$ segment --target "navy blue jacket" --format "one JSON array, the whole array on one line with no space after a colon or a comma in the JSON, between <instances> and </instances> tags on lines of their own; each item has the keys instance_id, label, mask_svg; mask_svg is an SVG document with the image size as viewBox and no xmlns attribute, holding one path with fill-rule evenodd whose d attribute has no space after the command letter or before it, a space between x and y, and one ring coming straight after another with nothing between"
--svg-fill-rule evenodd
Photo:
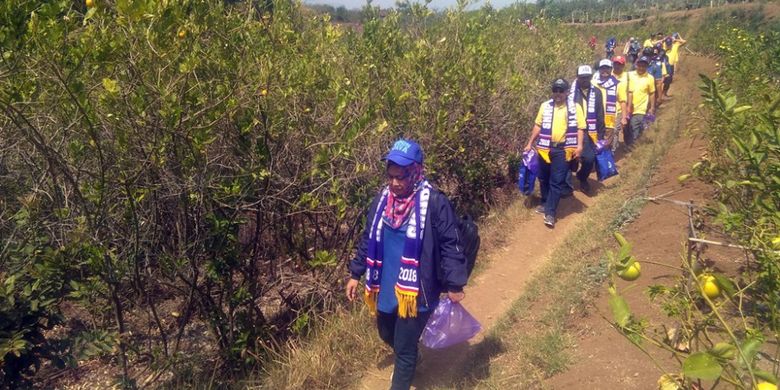
<instances>
[{"instance_id":1,"label":"navy blue jacket","mask_svg":"<svg viewBox=\"0 0 780 390\"><path fill-rule=\"evenodd\" d=\"M445 195L434 188L431 192L429 203L427 221L423 234L423 245L420 261L419 274L422 294L418 294L418 303L428 306L427 302L437 302L439 295L443 292L461 292L467 281L468 275L463 246L459 244L458 219L451 204ZM352 279L359 280L364 276L366 268L365 260L367 255L370 226L381 195L380 193L373 199L367 213L366 224L362 235L356 245L356 257L350 261L349 268Z\"/></svg>"}]
</instances>

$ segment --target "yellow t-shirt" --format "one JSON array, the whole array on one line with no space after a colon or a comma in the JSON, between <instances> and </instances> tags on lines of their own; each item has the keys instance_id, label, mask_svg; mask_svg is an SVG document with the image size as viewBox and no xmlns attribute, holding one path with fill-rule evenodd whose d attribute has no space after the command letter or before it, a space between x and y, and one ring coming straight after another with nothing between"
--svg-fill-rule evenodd
<instances>
[{"instance_id":1,"label":"yellow t-shirt","mask_svg":"<svg viewBox=\"0 0 780 390\"><path fill-rule=\"evenodd\" d=\"M553 109L553 116L551 136L551 142L555 143L564 142L568 121L568 113L566 104L560 105L562 106L555 105ZM586 129L586 122L584 113L578 106L576 113L578 129ZM535 120L536 125L541 126L544 109L547 102L541 104Z\"/></svg>"},{"instance_id":2,"label":"yellow t-shirt","mask_svg":"<svg viewBox=\"0 0 780 390\"><path fill-rule=\"evenodd\" d=\"M636 71L632 71L629 76L630 80L629 89L632 95L633 114L646 114L650 97L654 95L655 91L655 81L652 75L647 72L642 75L638 74Z\"/></svg>"},{"instance_id":3,"label":"yellow t-shirt","mask_svg":"<svg viewBox=\"0 0 780 390\"><path fill-rule=\"evenodd\" d=\"M613 72L613 76L619 80L618 89L618 103L622 102L627 102L628 86L629 85L628 80L628 71L623 71L619 76ZM618 112L620 112L620 105L618 104Z\"/></svg>"},{"instance_id":4,"label":"yellow t-shirt","mask_svg":"<svg viewBox=\"0 0 780 390\"><path fill-rule=\"evenodd\" d=\"M676 42L673 42L670 49L668 49L666 53L668 57L669 64L674 66L675 65L676 65L679 60L679 49L682 45L682 43L680 42L674 41Z\"/></svg>"},{"instance_id":5,"label":"yellow t-shirt","mask_svg":"<svg viewBox=\"0 0 780 390\"><path fill-rule=\"evenodd\" d=\"M653 39L649 38L645 40L643 44L643 47L652 47L654 46L654 42Z\"/></svg>"}]
</instances>

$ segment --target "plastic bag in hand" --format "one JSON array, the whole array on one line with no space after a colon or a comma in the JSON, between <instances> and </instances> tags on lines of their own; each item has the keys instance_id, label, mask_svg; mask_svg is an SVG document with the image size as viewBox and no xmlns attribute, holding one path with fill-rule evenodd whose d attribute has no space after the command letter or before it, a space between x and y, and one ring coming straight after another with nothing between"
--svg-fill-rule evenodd
<instances>
[{"instance_id":1,"label":"plastic bag in hand","mask_svg":"<svg viewBox=\"0 0 780 390\"><path fill-rule=\"evenodd\" d=\"M522 164L536 176L538 176L540 172L540 168L538 160L538 155L535 149L532 149L523 153L522 160Z\"/></svg>"},{"instance_id":2,"label":"plastic bag in hand","mask_svg":"<svg viewBox=\"0 0 780 390\"><path fill-rule=\"evenodd\" d=\"M458 303L452 303L449 298L444 298L440 302L428 321L422 336L422 342L424 346L434 349L439 349L448 347L468 340L476 335L481 330L481 326L477 320L467 312L463 306Z\"/></svg>"}]
</instances>

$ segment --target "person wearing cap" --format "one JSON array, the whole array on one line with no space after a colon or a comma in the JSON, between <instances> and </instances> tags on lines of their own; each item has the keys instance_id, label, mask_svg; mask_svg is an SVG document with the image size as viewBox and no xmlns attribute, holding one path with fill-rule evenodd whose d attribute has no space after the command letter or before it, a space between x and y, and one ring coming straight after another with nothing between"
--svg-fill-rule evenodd
<instances>
[{"instance_id":1,"label":"person wearing cap","mask_svg":"<svg viewBox=\"0 0 780 390\"><path fill-rule=\"evenodd\" d=\"M624 59L627 58L628 63L633 65L642 47L639 44L638 38L631 37L626 43L623 51Z\"/></svg>"},{"instance_id":2,"label":"person wearing cap","mask_svg":"<svg viewBox=\"0 0 780 390\"><path fill-rule=\"evenodd\" d=\"M613 75L613 61L606 59L602 59L599 63L598 71L593 77L593 82L600 91L603 99L605 133L603 137L605 141L604 147L611 147L616 135L622 128L621 118L622 113L626 111L626 95L625 88L621 88L619 79ZM622 56L616 56L615 61L622 59Z\"/></svg>"},{"instance_id":3,"label":"person wearing cap","mask_svg":"<svg viewBox=\"0 0 780 390\"><path fill-rule=\"evenodd\" d=\"M668 77L664 80L663 89L663 95L666 97L671 97L668 92L673 81L673 77L676 70L678 70L677 65L679 61L679 49L688 42L680 37L678 33L674 33L672 37L667 37L664 42L664 46L668 59Z\"/></svg>"},{"instance_id":4,"label":"person wearing cap","mask_svg":"<svg viewBox=\"0 0 780 390\"><path fill-rule=\"evenodd\" d=\"M654 48L654 55L650 60L650 64L647 71L652 75L655 80L655 106L659 107L661 103L662 91L665 80L668 76L668 61L665 53L660 44Z\"/></svg>"},{"instance_id":5,"label":"person wearing cap","mask_svg":"<svg viewBox=\"0 0 780 390\"><path fill-rule=\"evenodd\" d=\"M418 357L418 342L430 315L437 306L440 294L445 293L452 302L460 302L465 296L463 290L468 278L467 264L457 230L459 220L446 196L430 184L424 176L422 148L412 140L401 139L395 142L385 158L387 183L371 202L367 212L365 229L356 246L356 256L349 264L350 278L346 287L346 295L349 301L357 299L360 279L365 276L365 286L363 296L371 314L375 315L380 338L394 350L395 360L391 389L409 389L415 373Z\"/></svg>"},{"instance_id":6,"label":"person wearing cap","mask_svg":"<svg viewBox=\"0 0 780 390\"><path fill-rule=\"evenodd\" d=\"M616 78L619 82L618 87L618 113L616 114L615 127L612 137L611 145L614 152L617 149L619 137L621 132L628 128L628 123L630 115L629 110L629 104L631 100L631 96L629 92L629 72L625 71L626 62L626 58L622 56L616 56L613 60L612 76ZM620 96L623 96L623 100L621 100Z\"/></svg>"},{"instance_id":7,"label":"person wearing cap","mask_svg":"<svg viewBox=\"0 0 780 390\"><path fill-rule=\"evenodd\" d=\"M601 90L592 83L593 73L592 68L587 65L580 65L577 70L577 79L572 84L568 99L572 101L585 116L586 122L586 136L583 141L583 148L579 158L579 168L576 173L582 192L588 195L590 194L590 186L588 182L588 178L595 164L596 144L599 140L603 140L605 136L605 110L604 103L605 99Z\"/></svg>"},{"instance_id":8,"label":"person wearing cap","mask_svg":"<svg viewBox=\"0 0 780 390\"><path fill-rule=\"evenodd\" d=\"M628 131L624 131L624 138L627 145L631 147L640 136L644 128L644 118L646 114L655 115L655 79L647 71L650 61L647 56L641 56L637 61L636 66L636 70L631 72L628 76L629 81L628 88L629 94L631 98L628 110L631 114Z\"/></svg>"},{"instance_id":9,"label":"person wearing cap","mask_svg":"<svg viewBox=\"0 0 780 390\"><path fill-rule=\"evenodd\" d=\"M554 227L556 220L556 213L561 196L566 186L566 177L570 175L570 162L579 157L582 152L584 135L586 124L584 113L568 98L569 84L566 80L559 78L552 82L552 99L546 101L540 105L530 137L523 151L530 151L533 146L537 149L540 165L540 172L539 177L541 193L541 206L536 210L544 214L544 224L550 228Z\"/></svg>"}]
</instances>

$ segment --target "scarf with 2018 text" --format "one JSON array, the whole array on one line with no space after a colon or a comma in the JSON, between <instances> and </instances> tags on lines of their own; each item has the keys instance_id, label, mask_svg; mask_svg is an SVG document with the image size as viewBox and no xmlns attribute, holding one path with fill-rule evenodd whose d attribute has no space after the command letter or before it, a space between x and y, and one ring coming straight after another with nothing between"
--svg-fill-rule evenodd
<instances>
[{"instance_id":1,"label":"scarf with 2018 text","mask_svg":"<svg viewBox=\"0 0 780 390\"><path fill-rule=\"evenodd\" d=\"M402 318L417 317L417 297L420 289L419 270L419 263L423 240L423 234L427 217L428 206L432 187L427 181L422 181L414 195L415 197L413 205L414 209L409 217L401 260L401 267L394 287L396 297L398 301L398 315ZM366 263L366 281L364 297L372 315L376 314L377 304L382 276L382 266L384 254L384 246L382 230L384 225L383 220L383 214L388 201L390 191L387 186L382 192L370 226L368 248Z\"/></svg>"}]
</instances>

